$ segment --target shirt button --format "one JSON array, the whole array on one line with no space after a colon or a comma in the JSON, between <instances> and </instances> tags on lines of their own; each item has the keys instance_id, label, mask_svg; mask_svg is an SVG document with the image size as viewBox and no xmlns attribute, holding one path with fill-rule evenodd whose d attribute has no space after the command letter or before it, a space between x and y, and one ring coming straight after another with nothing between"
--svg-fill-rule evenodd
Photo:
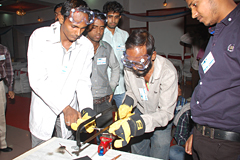
<instances>
[{"instance_id":1,"label":"shirt button","mask_svg":"<svg viewBox=\"0 0 240 160\"><path fill-rule=\"evenodd\" d=\"M228 17L228 21L231 21L233 19L229 18Z\"/></svg>"},{"instance_id":2,"label":"shirt button","mask_svg":"<svg viewBox=\"0 0 240 160\"><path fill-rule=\"evenodd\" d=\"M199 101L195 102L198 104L199 104Z\"/></svg>"},{"instance_id":3,"label":"shirt button","mask_svg":"<svg viewBox=\"0 0 240 160\"><path fill-rule=\"evenodd\" d=\"M202 82L200 82L200 85L202 85Z\"/></svg>"}]
</instances>

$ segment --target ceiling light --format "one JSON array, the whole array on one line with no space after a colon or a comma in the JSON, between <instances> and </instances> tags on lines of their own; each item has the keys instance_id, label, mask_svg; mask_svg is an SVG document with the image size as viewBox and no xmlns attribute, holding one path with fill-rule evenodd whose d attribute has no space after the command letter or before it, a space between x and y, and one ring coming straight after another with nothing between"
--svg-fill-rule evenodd
<instances>
[{"instance_id":1,"label":"ceiling light","mask_svg":"<svg viewBox=\"0 0 240 160\"><path fill-rule=\"evenodd\" d=\"M44 20L38 16L38 22L42 22Z\"/></svg>"},{"instance_id":2,"label":"ceiling light","mask_svg":"<svg viewBox=\"0 0 240 160\"><path fill-rule=\"evenodd\" d=\"M163 2L163 6L166 7L168 3L167 4L166 0Z\"/></svg>"},{"instance_id":3,"label":"ceiling light","mask_svg":"<svg viewBox=\"0 0 240 160\"><path fill-rule=\"evenodd\" d=\"M20 16L22 16L26 14L26 13L20 6L19 10L16 11L16 14Z\"/></svg>"}]
</instances>

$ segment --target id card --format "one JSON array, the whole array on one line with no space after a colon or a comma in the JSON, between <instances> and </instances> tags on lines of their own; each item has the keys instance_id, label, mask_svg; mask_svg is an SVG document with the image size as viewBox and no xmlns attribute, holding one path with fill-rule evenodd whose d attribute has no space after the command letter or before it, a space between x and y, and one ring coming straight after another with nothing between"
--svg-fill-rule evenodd
<instances>
[{"instance_id":1,"label":"id card","mask_svg":"<svg viewBox=\"0 0 240 160\"><path fill-rule=\"evenodd\" d=\"M120 45L122 46L117 46L117 51L125 51L125 45Z\"/></svg>"},{"instance_id":2,"label":"id card","mask_svg":"<svg viewBox=\"0 0 240 160\"><path fill-rule=\"evenodd\" d=\"M0 55L0 60L5 60L5 58L6 60L5 55Z\"/></svg>"},{"instance_id":3,"label":"id card","mask_svg":"<svg viewBox=\"0 0 240 160\"><path fill-rule=\"evenodd\" d=\"M201 65L203 69L204 74L210 69L215 62L215 60L211 52L209 52L209 53L206 57L202 62Z\"/></svg>"},{"instance_id":4,"label":"id card","mask_svg":"<svg viewBox=\"0 0 240 160\"><path fill-rule=\"evenodd\" d=\"M147 94L147 92L146 88L139 88L140 95L142 100L148 101L146 100L148 100L147 96L146 92Z\"/></svg>"},{"instance_id":5,"label":"id card","mask_svg":"<svg viewBox=\"0 0 240 160\"><path fill-rule=\"evenodd\" d=\"M97 65L102 65L106 64L106 58L98 58L97 61Z\"/></svg>"}]
</instances>

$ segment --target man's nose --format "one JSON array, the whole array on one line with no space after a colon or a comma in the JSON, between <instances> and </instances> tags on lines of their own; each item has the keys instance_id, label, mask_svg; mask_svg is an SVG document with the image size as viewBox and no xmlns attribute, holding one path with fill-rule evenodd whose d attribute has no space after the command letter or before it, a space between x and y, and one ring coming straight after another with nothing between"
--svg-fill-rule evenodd
<instances>
[{"instance_id":1,"label":"man's nose","mask_svg":"<svg viewBox=\"0 0 240 160\"><path fill-rule=\"evenodd\" d=\"M101 29L99 27L97 30L97 33L100 33L101 31Z\"/></svg>"},{"instance_id":2,"label":"man's nose","mask_svg":"<svg viewBox=\"0 0 240 160\"><path fill-rule=\"evenodd\" d=\"M77 29L76 31L76 35L79 36L81 35L81 29Z\"/></svg>"},{"instance_id":3,"label":"man's nose","mask_svg":"<svg viewBox=\"0 0 240 160\"><path fill-rule=\"evenodd\" d=\"M197 18L198 14L198 13L196 9L192 9L191 13L192 11L192 17L193 19Z\"/></svg>"}]
</instances>

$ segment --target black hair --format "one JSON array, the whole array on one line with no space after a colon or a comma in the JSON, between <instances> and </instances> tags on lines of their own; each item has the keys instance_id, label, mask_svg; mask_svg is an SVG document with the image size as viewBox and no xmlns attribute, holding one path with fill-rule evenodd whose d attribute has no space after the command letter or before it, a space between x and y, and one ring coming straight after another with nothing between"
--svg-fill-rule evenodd
<instances>
[{"instance_id":1,"label":"black hair","mask_svg":"<svg viewBox=\"0 0 240 160\"><path fill-rule=\"evenodd\" d=\"M54 13L56 10L56 9L63 6L63 3L61 3L57 4L54 8Z\"/></svg>"},{"instance_id":2,"label":"black hair","mask_svg":"<svg viewBox=\"0 0 240 160\"><path fill-rule=\"evenodd\" d=\"M96 9L91 10L94 12L95 18L105 21L104 22L105 27L107 23L106 19L106 15L103 15L105 14L100 11L101 10Z\"/></svg>"},{"instance_id":3,"label":"black hair","mask_svg":"<svg viewBox=\"0 0 240 160\"><path fill-rule=\"evenodd\" d=\"M64 17L65 20L66 18L67 17L68 17L72 8L75 8L80 7L84 9L89 9L89 8L86 2L82 0L69 0L65 1L62 7L61 12L61 13Z\"/></svg>"},{"instance_id":4,"label":"black hair","mask_svg":"<svg viewBox=\"0 0 240 160\"><path fill-rule=\"evenodd\" d=\"M154 43L155 43L154 37L147 31L140 29L139 30L135 30L131 33L126 42L126 49L130 49L135 47L138 46L142 46L146 45L147 53L147 54L151 56L153 52L154 51L155 51Z\"/></svg>"},{"instance_id":5,"label":"black hair","mask_svg":"<svg viewBox=\"0 0 240 160\"><path fill-rule=\"evenodd\" d=\"M117 12L121 15L123 12L123 8L121 4L115 1L109 1L105 3L103 7L103 13L107 13L106 14L109 12L113 12L111 11L115 12L113 13Z\"/></svg>"}]
</instances>

